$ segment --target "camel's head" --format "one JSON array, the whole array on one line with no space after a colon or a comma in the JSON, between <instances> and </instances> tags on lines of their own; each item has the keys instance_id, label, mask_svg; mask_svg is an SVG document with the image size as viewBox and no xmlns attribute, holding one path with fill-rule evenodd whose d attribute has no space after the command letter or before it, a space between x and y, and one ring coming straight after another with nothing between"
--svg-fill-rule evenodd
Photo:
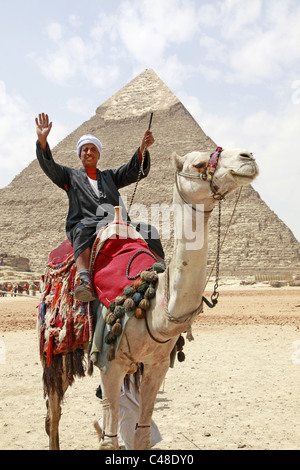
<instances>
[{"instance_id":1,"label":"camel's head","mask_svg":"<svg viewBox=\"0 0 300 470\"><path fill-rule=\"evenodd\" d=\"M238 187L248 185L255 179L259 172L258 167L252 154L243 149L237 149L223 150L219 147L213 154L206 152L201 152L195 151L181 157L176 154L172 154L177 172L177 186L181 195L192 203L199 203L209 198L222 199L225 195Z\"/></svg>"}]
</instances>

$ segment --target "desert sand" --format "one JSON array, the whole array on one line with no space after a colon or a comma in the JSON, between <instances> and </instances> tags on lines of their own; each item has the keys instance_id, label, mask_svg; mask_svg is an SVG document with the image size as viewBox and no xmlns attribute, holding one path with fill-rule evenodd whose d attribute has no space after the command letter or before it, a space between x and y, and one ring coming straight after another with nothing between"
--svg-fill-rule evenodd
<instances>
[{"instance_id":1,"label":"desert sand","mask_svg":"<svg viewBox=\"0 0 300 470\"><path fill-rule=\"evenodd\" d=\"M236 285L220 286L219 303L213 311L206 308L193 325L194 341L185 343L184 351L187 359L168 371L165 381L158 395L153 417L164 439L154 449L175 450L300 450L300 287L272 288L268 286L242 286ZM0 297L0 449L15 450L48 450L48 438L44 430L45 406L42 384L42 369L40 364L35 324L38 299L24 297ZM67 391L62 410L60 429L60 442L62 450L97 450L98 438L92 423L101 416L101 401L94 395L100 379L96 368L93 376L78 380Z\"/></svg>"}]
</instances>

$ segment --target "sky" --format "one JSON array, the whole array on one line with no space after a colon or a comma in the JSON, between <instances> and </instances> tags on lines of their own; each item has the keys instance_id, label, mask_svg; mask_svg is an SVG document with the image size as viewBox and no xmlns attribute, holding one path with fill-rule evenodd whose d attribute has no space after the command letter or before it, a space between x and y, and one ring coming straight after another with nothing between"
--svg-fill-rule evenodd
<instances>
[{"instance_id":1,"label":"sky","mask_svg":"<svg viewBox=\"0 0 300 470\"><path fill-rule=\"evenodd\" d=\"M5 187L35 158L35 117L41 112L47 112L54 123L48 143L53 147L76 128L95 114L95 109L146 68L152 68L189 111L207 135L223 148L245 148L252 152L260 168L260 174L253 186L267 204L287 225L300 242L300 220L299 213L300 191L300 0L46 0L42 3L36 0L0 0L0 188Z\"/></svg>"}]
</instances>

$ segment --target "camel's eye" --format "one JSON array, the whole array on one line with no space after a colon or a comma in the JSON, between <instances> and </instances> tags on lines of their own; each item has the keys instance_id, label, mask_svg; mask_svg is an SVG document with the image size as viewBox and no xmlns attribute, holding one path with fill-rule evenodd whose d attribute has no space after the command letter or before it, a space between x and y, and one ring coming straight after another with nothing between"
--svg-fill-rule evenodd
<instances>
[{"instance_id":1,"label":"camel's eye","mask_svg":"<svg viewBox=\"0 0 300 470\"><path fill-rule=\"evenodd\" d=\"M197 164L192 165L195 166L193 167L200 170L204 170L206 168L207 164L206 162L201 162Z\"/></svg>"}]
</instances>

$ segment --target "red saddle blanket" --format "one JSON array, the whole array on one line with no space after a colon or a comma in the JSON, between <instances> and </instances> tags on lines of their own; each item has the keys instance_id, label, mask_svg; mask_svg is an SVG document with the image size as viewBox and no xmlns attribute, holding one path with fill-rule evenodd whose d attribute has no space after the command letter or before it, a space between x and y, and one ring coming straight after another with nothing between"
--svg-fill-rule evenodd
<instances>
[{"instance_id":1,"label":"red saddle blanket","mask_svg":"<svg viewBox=\"0 0 300 470\"><path fill-rule=\"evenodd\" d=\"M93 268L92 277L95 290L100 301L107 307L114 301L116 297L122 294L125 288L133 284L134 280L139 277L141 272L152 267L156 260L155 256L150 251L145 241L140 239L120 238L116 238L107 240L99 252L95 260Z\"/></svg>"},{"instance_id":2,"label":"red saddle blanket","mask_svg":"<svg viewBox=\"0 0 300 470\"><path fill-rule=\"evenodd\" d=\"M64 264L73 259L73 248L69 240L68 239L63 242L55 249L50 253L48 262L48 266L50 266L58 268L59 266Z\"/></svg>"}]
</instances>

